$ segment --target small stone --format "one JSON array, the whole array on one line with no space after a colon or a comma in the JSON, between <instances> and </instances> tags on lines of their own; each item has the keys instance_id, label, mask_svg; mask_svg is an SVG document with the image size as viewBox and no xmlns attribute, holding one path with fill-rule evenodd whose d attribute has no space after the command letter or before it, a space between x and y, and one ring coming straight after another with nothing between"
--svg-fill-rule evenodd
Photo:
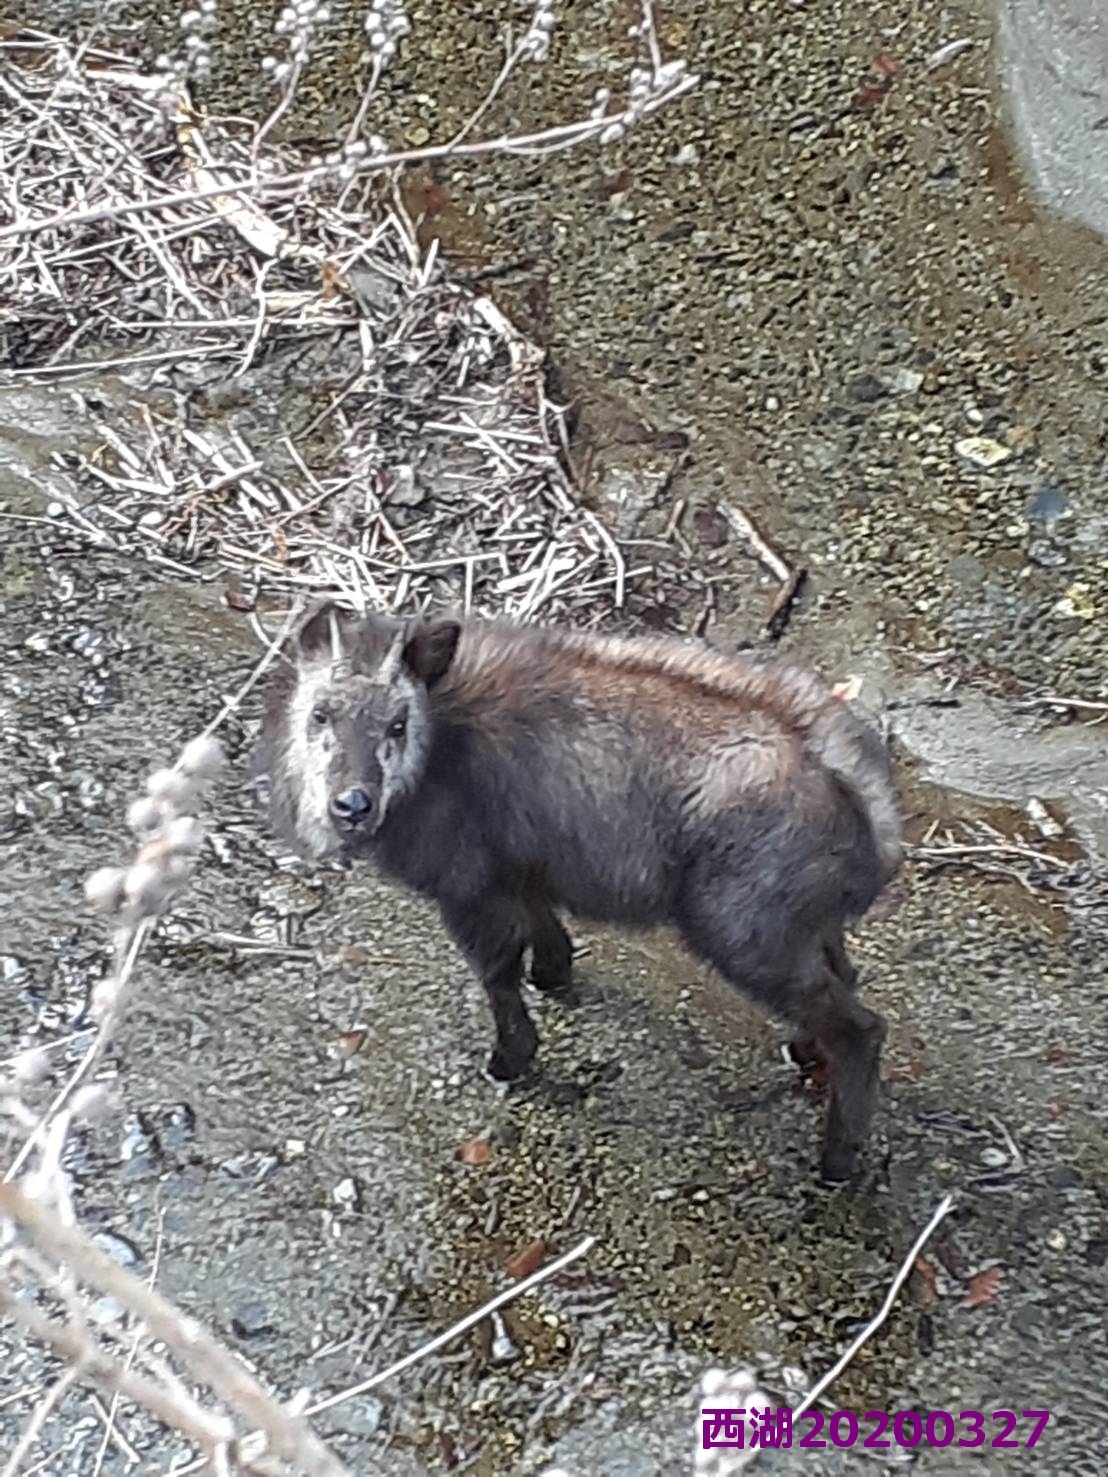
<instances>
[{"instance_id":1,"label":"small stone","mask_svg":"<svg viewBox=\"0 0 1108 1477\"><path fill-rule=\"evenodd\" d=\"M946 572L949 579L967 588L977 588L984 584L987 576L987 571L982 559L970 554L960 554L953 559L946 565Z\"/></svg>"},{"instance_id":2,"label":"small stone","mask_svg":"<svg viewBox=\"0 0 1108 1477\"><path fill-rule=\"evenodd\" d=\"M1009 1161L1008 1156L1004 1151L994 1147L987 1147L982 1151L980 1156L983 1164L990 1168L1000 1168L1007 1165Z\"/></svg>"},{"instance_id":3,"label":"small stone","mask_svg":"<svg viewBox=\"0 0 1108 1477\"><path fill-rule=\"evenodd\" d=\"M1027 548L1028 559L1033 563L1044 568L1060 568L1068 562L1068 556L1066 550L1054 543L1049 538L1030 539Z\"/></svg>"},{"instance_id":4,"label":"small stone","mask_svg":"<svg viewBox=\"0 0 1108 1477\"><path fill-rule=\"evenodd\" d=\"M94 1234L92 1238L95 1244L121 1267L131 1268L139 1264L142 1259L139 1249L128 1239L112 1231L101 1231Z\"/></svg>"},{"instance_id":5,"label":"small stone","mask_svg":"<svg viewBox=\"0 0 1108 1477\"><path fill-rule=\"evenodd\" d=\"M1064 828L1050 813L1040 799L1033 797L1026 804L1026 813L1040 835L1046 839L1056 839L1064 835Z\"/></svg>"},{"instance_id":6,"label":"small stone","mask_svg":"<svg viewBox=\"0 0 1108 1477\"><path fill-rule=\"evenodd\" d=\"M1068 1244L1066 1235L1060 1229L1054 1228L1046 1235L1046 1244L1052 1251L1061 1252L1065 1250Z\"/></svg>"},{"instance_id":7,"label":"small stone","mask_svg":"<svg viewBox=\"0 0 1108 1477\"><path fill-rule=\"evenodd\" d=\"M247 1339L263 1337L273 1331L273 1326L267 1310L260 1302L248 1301L239 1305L231 1316L230 1325L232 1331L238 1338Z\"/></svg>"},{"instance_id":8,"label":"small stone","mask_svg":"<svg viewBox=\"0 0 1108 1477\"><path fill-rule=\"evenodd\" d=\"M887 397L889 390L881 380L871 373L864 373L851 378L846 385L847 398L856 403L873 403Z\"/></svg>"},{"instance_id":9,"label":"small stone","mask_svg":"<svg viewBox=\"0 0 1108 1477\"><path fill-rule=\"evenodd\" d=\"M678 166L692 166L698 164L701 156L694 143L684 143L673 157L672 162Z\"/></svg>"},{"instance_id":10,"label":"small stone","mask_svg":"<svg viewBox=\"0 0 1108 1477\"><path fill-rule=\"evenodd\" d=\"M991 438L983 436L973 436L960 439L955 444L955 450L959 456L977 466L988 469L998 465L1009 459L1013 454L1012 448Z\"/></svg>"},{"instance_id":11,"label":"small stone","mask_svg":"<svg viewBox=\"0 0 1108 1477\"><path fill-rule=\"evenodd\" d=\"M348 1176L333 1188L332 1195L334 1201L341 1207L347 1209L357 1209L359 1200L359 1192L354 1180Z\"/></svg>"},{"instance_id":12,"label":"small stone","mask_svg":"<svg viewBox=\"0 0 1108 1477\"><path fill-rule=\"evenodd\" d=\"M900 395L916 393L923 384L924 376L921 372L901 366L887 376L887 384L892 393Z\"/></svg>"},{"instance_id":13,"label":"small stone","mask_svg":"<svg viewBox=\"0 0 1108 1477\"><path fill-rule=\"evenodd\" d=\"M425 490L417 480L414 468L409 465L402 465L392 468L387 501L391 505L414 507L421 504L425 497Z\"/></svg>"},{"instance_id":14,"label":"small stone","mask_svg":"<svg viewBox=\"0 0 1108 1477\"><path fill-rule=\"evenodd\" d=\"M1028 520L1044 523L1049 527L1070 511L1067 498L1053 484L1047 483L1031 500L1027 509Z\"/></svg>"},{"instance_id":15,"label":"small stone","mask_svg":"<svg viewBox=\"0 0 1108 1477\"><path fill-rule=\"evenodd\" d=\"M127 1312L121 1301L113 1296L107 1296L98 1299L91 1304L90 1311L92 1321L98 1325L104 1327L121 1322Z\"/></svg>"},{"instance_id":16,"label":"small stone","mask_svg":"<svg viewBox=\"0 0 1108 1477\"><path fill-rule=\"evenodd\" d=\"M425 124L418 120L407 126L404 135L407 142L414 147L421 147L427 143L430 137L430 132Z\"/></svg>"},{"instance_id":17,"label":"small stone","mask_svg":"<svg viewBox=\"0 0 1108 1477\"><path fill-rule=\"evenodd\" d=\"M494 1312L491 1316L494 1332L494 1336L491 1342L489 1362L494 1365L502 1365L513 1362L521 1357L521 1352L513 1343L503 1319L499 1313Z\"/></svg>"}]
</instances>

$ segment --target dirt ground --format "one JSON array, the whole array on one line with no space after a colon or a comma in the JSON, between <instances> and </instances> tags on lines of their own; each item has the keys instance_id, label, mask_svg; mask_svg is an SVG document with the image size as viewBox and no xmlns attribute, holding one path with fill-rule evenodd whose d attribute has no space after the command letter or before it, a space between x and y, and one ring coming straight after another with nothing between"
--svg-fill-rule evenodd
<instances>
[{"instance_id":1,"label":"dirt ground","mask_svg":"<svg viewBox=\"0 0 1108 1477\"><path fill-rule=\"evenodd\" d=\"M502 1286L504 1262L538 1236L554 1255L590 1231L598 1244L569 1274L437 1358L318 1423L357 1472L535 1474L553 1461L575 1477L687 1471L697 1379L706 1365L748 1363L782 1404L820 1375L875 1309L914 1234L946 1191L957 1200L889 1321L830 1393L848 1411L1049 1409L1053 1417L1036 1449L766 1452L765 1472L875 1470L1100 1473L1108 1380L1108 1157L1101 1073L1108 1044L1108 722L1098 707L1044 708L1042 695L1108 704L1108 450L1104 239L1031 203L992 78L991 17L976 3L910 18L880 5L746 6L666 5L662 33L706 72L704 89L613 157L480 166L447 180L453 205L431 224L465 268L535 259L499 281L497 297L549 345L560 384L583 400L575 452L590 499L644 537L685 498L689 538L720 573L712 640L755 643L771 592L752 563L725 552L709 505L723 495L752 514L811 576L782 645L836 677L855 672L892 729L913 841L981 845L982 824L1023 848L919 858L853 942L867 997L891 1022L880 1118L865 1183L849 1196L820 1189L813 1170L819 1099L779 1057L780 1034L662 938L582 937L580 1006L533 1001L543 1043L537 1076L503 1098L480 1073L489 1041L483 1000L425 907L366 876L287 864L260 829L242 784L243 730L196 886L152 949L115 1061L124 1110L78 1143L71 1166L82 1211L116 1256L148 1272L163 1219L159 1287L216 1327L282 1392L340 1390L407 1351ZM177 584L90 547L49 514L63 475L48 460L59 440L92 444L96 429L69 394L0 386L0 976L0 1036L11 1048L63 1036L106 964L103 930L80 905L82 875L121 854L124 808L141 776L200 728L257 656L252 634L213 584ZM400 124L465 112L460 73L486 50L492 5L418 58ZM48 1432L46 1473L89 1473L103 1428L86 1395L73 1394ZM0 1447L25 1416L43 1366L0 1328ZM125 1415L144 1472L171 1471L174 1443ZM230 100L264 34L251 11L224 91ZM578 58L604 57L614 13L600 6ZM685 431L691 452L681 467L649 431ZM491 1163L468 1168L455 1151L475 1135L492 1145ZM124 387L100 382L101 415L128 416ZM924 58L961 36L975 45L929 72ZM536 83L530 108L560 105L557 79ZM59 1071L83 1049L79 1036L56 1052ZM1009 453L988 469L977 437Z\"/></svg>"}]
</instances>

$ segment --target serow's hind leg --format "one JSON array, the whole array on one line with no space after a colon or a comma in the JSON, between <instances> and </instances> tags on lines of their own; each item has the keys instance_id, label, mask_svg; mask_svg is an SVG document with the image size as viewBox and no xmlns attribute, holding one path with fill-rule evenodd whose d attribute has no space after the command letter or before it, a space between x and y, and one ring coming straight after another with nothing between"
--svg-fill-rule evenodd
<instances>
[{"instance_id":1,"label":"serow's hind leg","mask_svg":"<svg viewBox=\"0 0 1108 1477\"><path fill-rule=\"evenodd\" d=\"M530 903L532 956L531 981L538 990L553 993L570 991L572 983L572 946L568 935L551 908L544 902L535 901Z\"/></svg>"},{"instance_id":2,"label":"serow's hind leg","mask_svg":"<svg viewBox=\"0 0 1108 1477\"><path fill-rule=\"evenodd\" d=\"M830 1184L850 1180L869 1134L878 1088L882 1051L887 1029L884 1018L860 1003L854 994L840 979L826 972L820 985L795 1000L795 1013L802 1036L813 1041L828 1070L829 1095L821 1161L821 1177Z\"/></svg>"},{"instance_id":3,"label":"serow's hind leg","mask_svg":"<svg viewBox=\"0 0 1108 1477\"><path fill-rule=\"evenodd\" d=\"M836 979L852 992L856 989L858 974L848 955L842 928L838 925L825 936L822 950L824 962ZM789 1042L789 1051L795 1063L803 1069L818 1065L825 1065L825 1059L820 1049L818 1041L806 1029L798 1029Z\"/></svg>"}]
</instances>

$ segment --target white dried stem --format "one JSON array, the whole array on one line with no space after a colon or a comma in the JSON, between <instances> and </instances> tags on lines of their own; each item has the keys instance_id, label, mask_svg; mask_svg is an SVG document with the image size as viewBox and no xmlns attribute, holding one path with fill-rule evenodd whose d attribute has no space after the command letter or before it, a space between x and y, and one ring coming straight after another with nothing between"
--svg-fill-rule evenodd
<instances>
[{"instance_id":1,"label":"white dried stem","mask_svg":"<svg viewBox=\"0 0 1108 1477\"><path fill-rule=\"evenodd\" d=\"M79 1281L116 1300L142 1324L150 1337L165 1344L197 1380L211 1388L219 1398L264 1433L270 1451L315 1477L349 1477L344 1467L302 1421L293 1418L213 1335L173 1306L167 1299L98 1249L78 1227L61 1225L48 1209L13 1185L0 1187L0 1213L10 1218L37 1249L66 1266ZM123 1388L124 1371L119 1370L112 1388ZM89 1350L78 1347L69 1355L87 1358Z\"/></svg>"}]
</instances>

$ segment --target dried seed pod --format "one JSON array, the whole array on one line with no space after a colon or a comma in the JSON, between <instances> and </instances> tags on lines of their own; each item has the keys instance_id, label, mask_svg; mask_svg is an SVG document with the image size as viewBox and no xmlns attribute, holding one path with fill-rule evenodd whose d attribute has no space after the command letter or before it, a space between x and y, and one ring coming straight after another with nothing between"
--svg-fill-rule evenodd
<instances>
[{"instance_id":1,"label":"dried seed pod","mask_svg":"<svg viewBox=\"0 0 1108 1477\"><path fill-rule=\"evenodd\" d=\"M86 880L84 888L86 899L96 911L104 913L114 913L122 906L125 898L125 882L126 874L124 869L116 867L102 867L90 874Z\"/></svg>"},{"instance_id":2,"label":"dried seed pod","mask_svg":"<svg viewBox=\"0 0 1108 1477\"><path fill-rule=\"evenodd\" d=\"M109 1106L110 1098L107 1083L90 1083L78 1089L71 1099L71 1110L75 1120L88 1123L94 1122L103 1116Z\"/></svg>"},{"instance_id":3,"label":"dried seed pod","mask_svg":"<svg viewBox=\"0 0 1108 1477\"><path fill-rule=\"evenodd\" d=\"M180 816L169 822L163 834L167 843L174 851L196 854L201 849L205 836L205 829L199 820L191 816Z\"/></svg>"},{"instance_id":4,"label":"dried seed pod","mask_svg":"<svg viewBox=\"0 0 1108 1477\"><path fill-rule=\"evenodd\" d=\"M99 1019L109 1012L115 1004L119 996L120 986L118 978L113 974L95 984L91 996L91 1009L94 1018Z\"/></svg>"},{"instance_id":5,"label":"dried seed pod","mask_svg":"<svg viewBox=\"0 0 1108 1477\"><path fill-rule=\"evenodd\" d=\"M163 768L152 772L147 781L147 793L153 799L178 812L182 811L191 801L195 792L195 786L190 776L180 769L170 768Z\"/></svg>"},{"instance_id":6,"label":"dried seed pod","mask_svg":"<svg viewBox=\"0 0 1108 1477\"><path fill-rule=\"evenodd\" d=\"M126 898L130 907L142 915L149 915L158 912L167 899L169 890L168 880L164 865L151 860L138 861L127 871L125 886Z\"/></svg>"},{"instance_id":7,"label":"dried seed pod","mask_svg":"<svg viewBox=\"0 0 1108 1477\"><path fill-rule=\"evenodd\" d=\"M165 807L150 797L143 797L133 802L129 807L127 813L127 823L130 829L138 834L156 830L166 817Z\"/></svg>"},{"instance_id":8,"label":"dried seed pod","mask_svg":"<svg viewBox=\"0 0 1108 1477\"><path fill-rule=\"evenodd\" d=\"M215 738L208 736L192 740L183 749L178 762L179 768L187 775L196 779L207 780L213 779L218 775L224 764L224 755L222 747Z\"/></svg>"},{"instance_id":9,"label":"dried seed pod","mask_svg":"<svg viewBox=\"0 0 1108 1477\"><path fill-rule=\"evenodd\" d=\"M48 1075L50 1068L48 1054L41 1048L30 1048L17 1056L12 1064L13 1077L16 1083L22 1085L33 1085L41 1081Z\"/></svg>"}]
</instances>

